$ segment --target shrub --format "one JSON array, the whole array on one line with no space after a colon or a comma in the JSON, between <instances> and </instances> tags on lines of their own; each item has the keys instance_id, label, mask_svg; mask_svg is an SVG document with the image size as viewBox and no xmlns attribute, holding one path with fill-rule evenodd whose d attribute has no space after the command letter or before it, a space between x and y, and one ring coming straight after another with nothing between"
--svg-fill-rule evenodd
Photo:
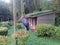
<instances>
[{"instance_id":1,"label":"shrub","mask_svg":"<svg viewBox=\"0 0 60 45\"><path fill-rule=\"evenodd\" d=\"M21 30L13 34L14 39L18 39L20 45L25 45L26 42L29 37L29 35L28 31L25 30Z\"/></svg>"},{"instance_id":2,"label":"shrub","mask_svg":"<svg viewBox=\"0 0 60 45\"><path fill-rule=\"evenodd\" d=\"M24 25L21 23L17 23L17 28L20 29L24 29Z\"/></svg>"},{"instance_id":3,"label":"shrub","mask_svg":"<svg viewBox=\"0 0 60 45\"><path fill-rule=\"evenodd\" d=\"M8 22L9 27L10 26L13 26L13 22Z\"/></svg>"},{"instance_id":4,"label":"shrub","mask_svg":"<svg viewBox=\"0 0 60 45\"><path fill-rule=\"evenodd\" d=\"M5 27L10 27L8 24L8 22L1 22L2 25L0 26Z\"/></svg>"},{"instance_id":5,"label":"shrub","mask_svg":"<svg viewBox=\"0 0 60 45\"><path fill-rule=\"evenodd\" d=\"M55 21L55 25L58 26L60 25L60 13L56 13Z\"/></svg>"},{"instance_id":6,"label":"shrub","mask_svg":"<svg viewBox=\"0 0 60 45\"><path fill-rule=\"evenodd\" d=\"M2 22L0 22L0 26L2 26Z\"/></svg>"},{"instance_id":7,"label":"shrub","mask_svg":"<svg viewBox=\"0 0 60 45\"><path fill-rule=\"evenodd\" d=\"M56 33L55 26L48 24L50 25L46 24L40 24L36 26L36 31L35 31L37 36L40 37L40 36L47 37L51 37L55 36Z\"/></svg>"},{"instance_id":8,"label":"shrub","mask_svg":"<svg viewBox=\"0 0 60 45\"><path fill-rule=\"evenodd\" d=\"M0 45L9 45L9 41L10 42L8 37L6 36L0 36Z\"/></svg>"},{"instance_id":9,"label":"shrub","mask_svg":"<svg viewBox=\"0 0 60 45\"><path fill-rule=\"evenodd\" d=\"M56 32L56 37L60 37L60 26L55 28Z\"/></svg>"},{"instance_id":10,"label":"shrub","mask_svg":"<svg viewBox=\"0 0 60 45\"><path fill-rule=\"evenodd\" d=\"M7 35L8 33L8 28L6 27L0 27L0 35Z\"/></svg>"},{"instance_id":11,"label":"shrub","mask_svg":"<svg viewBox=\"0 0 60 45\"><path fill-rule=\"evenodd\" d=\"M0 27L8 27L8 28L13 25L13 22L0 22Z\"/></svg>"}]
</instances>

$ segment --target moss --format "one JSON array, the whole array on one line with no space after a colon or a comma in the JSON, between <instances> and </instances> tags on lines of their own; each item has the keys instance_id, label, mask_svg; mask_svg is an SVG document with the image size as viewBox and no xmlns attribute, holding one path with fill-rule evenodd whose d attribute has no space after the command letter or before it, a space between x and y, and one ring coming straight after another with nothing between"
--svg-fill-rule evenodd
<instances>
[{"instance_id":1,"label":"moss","mask_svg":"<svg viewBox=\"0 0 60 45\"><path fill-rule=\"evenodd\" d=\"M42 10L44 11L39 11L27 14L26 16L29 16L38 14L42 14L52 12L52 10Z\"/></svg>"}]
</instances>

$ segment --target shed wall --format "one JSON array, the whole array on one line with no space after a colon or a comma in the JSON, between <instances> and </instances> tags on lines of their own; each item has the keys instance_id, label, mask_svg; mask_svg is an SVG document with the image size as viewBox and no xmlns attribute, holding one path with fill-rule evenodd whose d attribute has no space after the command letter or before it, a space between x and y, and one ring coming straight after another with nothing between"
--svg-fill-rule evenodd
<instances>
[{"instance_id":1,"label":"shed wall","mask_svg":"<svg viewBox=\"0 0 60 45\"><path fill-rule=\"evenodd\" d=\"M48 14L41 16L37 17L37 24L55 24L55 14Z\"/></svg>"}]
</instances>

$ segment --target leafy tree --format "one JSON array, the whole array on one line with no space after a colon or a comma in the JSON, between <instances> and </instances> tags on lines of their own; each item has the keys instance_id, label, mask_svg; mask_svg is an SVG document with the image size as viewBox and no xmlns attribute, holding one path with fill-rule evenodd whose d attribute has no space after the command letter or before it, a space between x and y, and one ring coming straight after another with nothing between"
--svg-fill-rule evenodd
<instances>
[{"instance_id":1,"label":"leafy tree","mask_svg":"<svg viewBox=\"0 0 60 45\"><path fill-rule=\"evenodd\" d=\"M56 14L55 25L58 26L60 25L60 0L53 0L52 2L53 6L52 4L52 11L53 9Z\"/></svg>"},{"instance_id":2,"label":"leafy tree","mask_svg":"<svg viewBox=\"0 0 60 45\"><path fill-rule=\"evenodd\" d=\"M56 13L60 13L60 0L52 0L52 11L53 9Z\"/></svg>"}]
</instances>

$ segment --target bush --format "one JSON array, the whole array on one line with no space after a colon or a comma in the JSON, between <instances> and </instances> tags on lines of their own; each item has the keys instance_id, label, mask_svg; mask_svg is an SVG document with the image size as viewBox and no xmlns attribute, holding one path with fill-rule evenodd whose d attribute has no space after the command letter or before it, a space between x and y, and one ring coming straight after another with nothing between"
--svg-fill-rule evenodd
<instances>
[{"instance_id":1,"label":"bush","mask_svg":"<svg viewBox=\"0 0 60 45\"><path fill-rule=\"evenodd\" d=\"M56 37L60 37L60 26L55 28L56 32Z\"/></svg>"},{"instance_id":2,"label":"bush","mask_svg":"<svg viewBox=\"0 0 60 45\"><path fill-rule=\"evenodd\" d=\"M0 26L2 26L2 22L0 22Z\"/></svg>"},{"instance_id":3,"label":"bush","mask_svg":"<svg viewBox=\"0 0 60 45\"><path fill-rule=\"evenodd\" d=\"M0 35L5 35L5 37L8 33L8 28L6 27L0 27Z\"/></svg>"},{"instance_id":4,"label":"bush","mask_svg":"<svg viewBox=\"0 0 60 45\"><path fill-rule=\"evenodd\" d=\"M0 27L9 27L8 22L0 22Z\"/></svg>"},{"instance_id":5,"label":"bush","mask_svg":"<svg viewBox=\"0 0 60 45\"><path fill-rule=\"evenodd\" d=\"M9 26L13 26L13 22L9 22L8 24Z\"/></svg>"},{"instance_id":6,"label":"bush","mask_svg":"<svg viewBox=\"0 0 60 45\"><path fill-rule=\"evenodd\" d=\"M55 21L55 25L58 26L60 25L60 13L56 13Z\"/></svg>"},{"instance_id":7,"label":"bush","mask_svg":"<svg viewBox=\"0 0 60 45\"><path fill-rule=\"evenodd\" d=\"M17 28L20 29L24 29L24 25L21 23L17 23Z\"/></svg>"},{"instance_id":8,"label":"bush","mask_svg":"<svg viewBox=\"0 0 60 45\"><path fill-rule=\"evenodd\" d=\"M50 25L46 24L41 24L36 26L36 31L35 31L37 36L40 37L40 36L45 37L52 37L56 35L56 33L55 26L48 24Z\"/></svg>"},{"instance_id":9,"label":"bush","mask_svg":"<svg viewBox=\"0 0 60 45\"><path fill-rule=\"evenodd\" d=\"M21 45L25 45L26 42L29 37L29 35L28 31L24 30L21 30L13 34L14 39L18 39L19 44Z\"/></svg>"},{"instance_id":10,"label":"bush","mask_svg":"<svg viewBox=\"0 0 60 45\"><path fill-rule=\"evenodd\" d=\"M0 27L8 27L8 28L13 25L13 22L0 22Z\"/></svg>"},{"instance_id":11,"label":"bush","mask_svg":"<svg viewBox=\"0 0 60 45\"><path fill-rule=\"evenodd\" d=\"M0 36L0 45L10 45L9 42L10 42L8 37L6 36Z\"/></svg>"}]
</instances>

